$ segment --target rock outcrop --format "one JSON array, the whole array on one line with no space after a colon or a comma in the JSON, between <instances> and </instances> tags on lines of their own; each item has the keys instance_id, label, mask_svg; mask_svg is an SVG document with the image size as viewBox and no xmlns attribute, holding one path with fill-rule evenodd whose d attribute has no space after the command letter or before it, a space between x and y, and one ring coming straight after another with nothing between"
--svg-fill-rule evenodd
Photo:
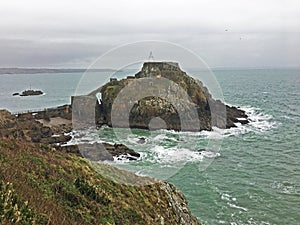
<instances>
[{"instance_id":1,"label":"rock outcrop","mask_svg":"<svg viewBox=\"0 0 300 225\"><path fill-rule=\"evenodd\" d=\"M52 127L50 126L46 126L42 123L38 121L32 113L28 113L13 115L6 110L0 110L0 138L11 138L23 140L30 142L48 144L54 144L58 143L62 144L68 142L72 137L64 134L65 130L58 129L62 125L60 124ZM70 126L66 130L71 131Z\"/></svg>"},{"instance_id":2,"label":"rock outcrop","mask_svg":"<svg viewBox=\"0 0 300 225\"><path fill-rule=\"evenodd\" d=\"M140 156L140 154L122 144L114 144L114 145L107 143L95 143L91 144L83 143L85 144L69 145L64 145L56 148L62 151L68 153L73 153L77 155L82 156L87 159L91 161L97 161L114 160L114 156L116 159L120 159L137 160Z\"/></svg>"},{"instance_id":3,"label":"rock outcrop","mask_svg":"<svg viewBox=\"0 0 300 225\"><path fill-rule=\"evenodd\" d=\"M116 127L126 127L147 129L151 129L150 124L155 129L191 130L195 131L204 130L210 130L214 127L225 128L235 127L235 123L239 122L244 124L249 122L244 111L237 108L226 105L219 100L214 100L207 88L198 80L194 79L181 70L178 63L168 62L145 62L141 71L136 74L121 80L113 79L109 82L99 89L101 94L101 104L96 103L96 113L95 111L96 123L100 126L104 124ZM89 108L93 111L93 106ZM96 93L94 91L90 96Z\"/></svg>"},{"instance_id":4,"label":"rock outcrop","mask_svg":"<svg viewBox=\"0 0 300 225\"><path fill-rule=\"evenodd\" d=\"M32 96L45 94L40 90L26 90L21 93L22 94L17 93L13 93L13 96L18 96L16 95L23 96Z\"/></svg>"},{"instance_id":5,"label":"rock outcrop","mask_svg":"<svg viewBox=\"0 0 300 225\"><path fill-rule=\"evenodd\" d=\"M71 116L71 107L68 105L33 113L25 113L17 115L12 115L8 110L0 110L0 138L6 138L31 142L38 144L43 144L50 145L57 150L78 155L93 161L114 160L114 157L119 158L123 158L131 160L135 160L139 158L140 154L122 144L97 143L91 144L83 143L85 144L70 145L66 145L68 141L70 141L72 137L68 133L72 131Z\"/></svg>"}]
</instances>

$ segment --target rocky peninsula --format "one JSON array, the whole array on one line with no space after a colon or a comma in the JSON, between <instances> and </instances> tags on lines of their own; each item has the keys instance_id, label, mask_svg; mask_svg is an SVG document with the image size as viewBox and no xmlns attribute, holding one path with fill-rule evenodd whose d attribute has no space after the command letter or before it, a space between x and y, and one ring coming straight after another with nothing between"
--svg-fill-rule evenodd
<instances>
[{"instance_id":1,"label":"rocky peninsula","mask_svg":"<svg viewBox=\"0 0 300 225\"><path fill-rule=\"evenodd\" d=\"M73 145L67 145L67 142L71 140L72 122L72 108L68 105L55 108L50 108L43 111L24 113L16 115L13 115L9 112L5 110L0 110L0 138L11 138L18 139L35 143L46 144L60 151L77 154L93 161L113 160L113 157L122 157L131 160L137 160L140 156L138 153L122 144L115 144L113 145L108 143L96 144L98 143L92 144L85 143Z\"/></svg>"}]
</instances>

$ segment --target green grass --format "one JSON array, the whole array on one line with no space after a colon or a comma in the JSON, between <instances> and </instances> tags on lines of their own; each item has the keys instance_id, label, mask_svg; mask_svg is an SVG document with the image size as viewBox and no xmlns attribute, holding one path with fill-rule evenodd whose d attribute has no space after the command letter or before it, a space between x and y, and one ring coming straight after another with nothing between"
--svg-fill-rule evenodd
<instances>
[{"instance_id":1,"label":"green grass","mask_svg":"<svg viewBox=\"0 0 300 225\"><path fill-rule=\"evenodd\" d=\"M0 174L0 224L107 224L158 224L157 215L163 216L169 220L165 224L176 224L176 213L165 213L173 211L169 203L168 195L160 188L159 184L150 179L143 178L104 164L95 163L91 164L84 159L74 155L56 151L49 147L11 140L0 140L0 163L1 167ZM136 182L137 186L122 184L131 181ZM159 198L159 207L156 206Z\"/></svg>"},{"instance_id":2,"label":"green grass","mask_svg":"<svg viewBox=\"0 0 300 225\"><path fill-rule=\"evenodd\" d=\"M16 194L11 183L8 182L4 184L1 180L0 182L0 224L29 224L27 225L34 224L42 224L46 223L46 219L43 215L38 215L37 212L31 209L28 204L28 201L22 201Z\"/></svg>"}]
</instances>

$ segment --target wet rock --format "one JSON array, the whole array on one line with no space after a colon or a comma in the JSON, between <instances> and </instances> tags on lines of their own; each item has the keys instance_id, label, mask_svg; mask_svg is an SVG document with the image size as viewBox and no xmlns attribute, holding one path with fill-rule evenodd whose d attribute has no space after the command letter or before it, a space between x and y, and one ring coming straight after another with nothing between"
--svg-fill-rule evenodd
<instances>
[{"instance_id":1,"label":"wet rock","mask_svg":"<svg viewBox=\"0 0 300 225\"><path fill-rule=\"evenodd\" d=\"M108 152L114 156L127 155L129 155L131 160L133 157L138 158L140 157L140 154L129 148L123 144L116 144L112 145L107 143L102 143L102 144Z\"/></svg>"},{"instance_id":2,"label":"wet rock","mask_svg":"<svg viewBox=\"0 0 300 225\"><path fill-rule=\"evenodd\" d=\"M72 137L68 135L64 135L62 134L60 135L53 136L51 137L41 138L40 141L41 143L48 144L54 144L59 145L68 144L66 143L72 139Z\"/></svg>"},{"instance_id":3,"label":"wet rock","mask_svg":"<svg viewBox=\"0 0 300 225\"><path fill-rule=\"evenodd\" d=\"M137 142L138 144L142 144L146 143L146 139L144 137L140 137L142 138L139 138Z\"/></svg>"},{"instance_id":4,"label":"wet rock","mask_svg":"<svg viewBox=\"0 0 300 225\"><path fill-rule=\"evenodd\" d=\"M90 144L86 143L86 144L73 145L57 146L56 147L58 150L79 155L92 161L101 161L108 160L112 161L114 156L115 157L120 157L131 160L135 160L139 158L140 154L122 144L116 144L112 145L108 143L98 143Z\"/></svg>"}]
</instances>

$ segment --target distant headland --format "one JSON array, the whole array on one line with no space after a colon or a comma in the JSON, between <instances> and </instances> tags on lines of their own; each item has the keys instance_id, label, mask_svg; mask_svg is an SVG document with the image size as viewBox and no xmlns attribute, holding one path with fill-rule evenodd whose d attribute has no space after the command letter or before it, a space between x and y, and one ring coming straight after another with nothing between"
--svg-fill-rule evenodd
<instances>
[{"instance_id":1,"label":"distant headland","mask_svg":"<svg viewBox=\"0 0 300 225\"><path fill-rule=\"evenodd\" d=\"M0 74L31 74L50 73L83 73L87 70L85 69L60 69L42 68L0 68ZM105 72L109 71L111 72L116 71L113 69L106 68L102 69L90 69L89 72Z\"/></svg>"}]
</instances>

